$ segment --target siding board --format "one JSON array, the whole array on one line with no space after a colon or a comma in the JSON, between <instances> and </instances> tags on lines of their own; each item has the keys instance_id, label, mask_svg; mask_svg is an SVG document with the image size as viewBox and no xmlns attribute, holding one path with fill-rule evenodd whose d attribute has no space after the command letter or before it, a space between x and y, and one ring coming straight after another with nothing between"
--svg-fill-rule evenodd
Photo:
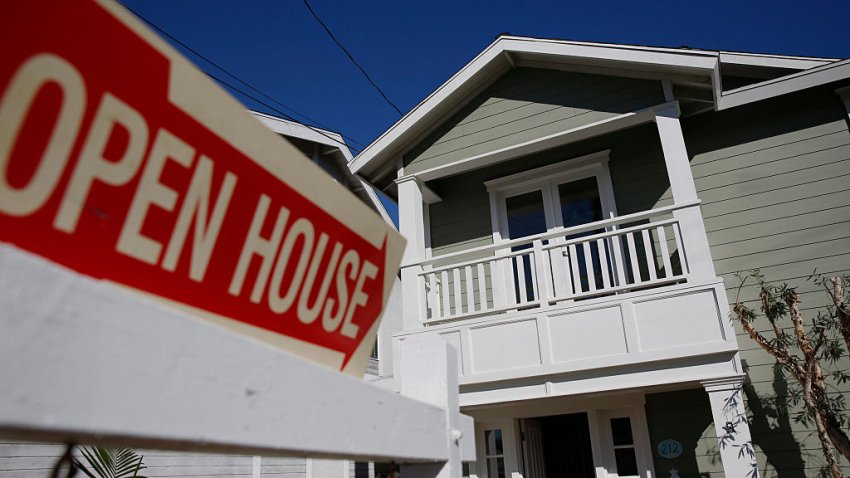
<instances>
[{"instance_id":1,"label":"siding board","mask_svg":"<svg viewBox=\"0 0 850 478\"><path fill-rule=\"evenodd\" d=\"M484 92L470 102L405 155L406 171L415 172L450 163L464 158L510 146L523 142L664 102L660 81L655 81L556 71L541 72L533 69L518 68L506 74Z\"/></svg>"},{"instance_id":2,"label":"siding board","mask_svg":"<svg viewBox=\"0 0 850 478\"><path fill-rule=\"evenodd\" d=\"M814 270L832 273L850 271L850 173L850 132L840 100L831 90L822 88L727 111L684 120L683 126L715 266L725 281L730 300L735 300L738 283L734 273L758 268L772 282L794 285L800 294L805 316L812 317L826 302L825 294L805 279ZM736 324L742 360L747 373L745 392L751 427L762 476L816 476L823 471L824 462L813 427L793 420L797 407L790 406L785 399L793 387L775 368L773 359L744 335ZM747 286L741 294L750 307L758 308L755 286ZM850 368L846 357L836 364L823 364L829 370ZM850 383L833 387L833 393L845 395L850 391ZM762 319L757 322L758 328L768 328L767 322ZM845 462L842 469L846 472L850 469Z\"/></svg>"}]
</instances>

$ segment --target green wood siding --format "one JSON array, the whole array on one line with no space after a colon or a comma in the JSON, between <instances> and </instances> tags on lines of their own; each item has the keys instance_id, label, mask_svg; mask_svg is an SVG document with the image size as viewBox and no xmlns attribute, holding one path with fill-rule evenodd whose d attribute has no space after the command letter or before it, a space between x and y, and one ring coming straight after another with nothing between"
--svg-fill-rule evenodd
<instances>
[{"instance_id":1,"label":"green wood siding","mask_svg":"<svg viewBox=\"0 0 850 478\"><path fill-rule=\"evenodd\" d=\"M705 477L719 478L724 476L707 393L702 389L686 390L646 395L645 408L656 474L660 477L670 476L669 469L678 468L680 478ZM680 457L672 459L663 458L656 452L658 443L666 439L675 439L683 445L683 452Z\"/></svg>"},{"instance_id":2,"label":"green wood siding","mask_svg":"<svg viewBox=\"0 0 850 478\"><path fill-rule=\"evenodd\" d=\"M418 172L556 133L664 102L664 97L660 82L654 81L548 70L517 68L507 73L466 105L405 155L405 173Z\"/></svg>"},{"instance_id":3,"label":"green wood siding","mask_svg":"<svg viewBox=\"0 0 850 478\"><path fill-rule=\"evenodd\" d=\"M724 278L730 301L735 301L738 283L734 273L759 268L770 281L797 286L803 301L803 311L812 317L825 302L826 296L805 278L814 271L830 274L850 271L850 134L845 112L838 96L830 89L821 89L685 120L683 126L715 266L719 275ZM787 404L790 384L774 366L774 361L738 329L742 360L747 374L745 389L753 436L764 477L792 477L817 476L825 463L813 428L793 421L797 408ZM741 297L755 308L756 290L745 287ZM850 384L837 385L833 393L848 395ZM850 369L850 362L845 358L837 367ZM850 472L850 465L844 460L843 471ZM707 466L699 472L710 473L714 468ZM759 327L769 327L764 320Z\"/></svg>"},{"instance_id":4,"label":"green wood siding","mask_svg":"<svg viewBox=\"0 0 850 478\"><path fill-rule=\"evenodd\" d=\"M442 201L429 206L429 214L432 251L435 256L486 245L492 244L492 231L489 198L484 182L501 177L607 149L611 150L609 164L618 212L622 215L672 204L668 180L657 132L653 123L541 153L519 158L492 166L488 168L430 182L428 186L441 196ZM675 244L670 243L671 251L675 250Z\"/></svg>"}]
</instances>

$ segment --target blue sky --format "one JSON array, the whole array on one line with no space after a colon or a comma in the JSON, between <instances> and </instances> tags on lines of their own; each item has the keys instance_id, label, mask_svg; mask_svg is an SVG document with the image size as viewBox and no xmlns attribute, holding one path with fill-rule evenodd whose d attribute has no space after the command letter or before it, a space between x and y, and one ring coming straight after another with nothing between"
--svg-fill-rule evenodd
<instances>
[{"instance_id":1,"label":"blue sky","mask_svg":"<svg viewBox=\"0 0 850 478\"><path fill-rule=\"evenodd\" d=\"M312 7L402 112L408 111L490 43L501 32L522 35L634 44L833 57L850 58L850 2L784 1L762 2L689 1L621 2L515 1L501 0L427 1L397 0L309 0ZM285 105L354 140L350 146L361 149L399 119L399 114L379 96L315 21L300 0L122 0L129 7L185 43ZM267 108L241 96L247 107L275 114ZM205 70L216 71L190 54L186 55Z\"/></svg>"}]
</instances>

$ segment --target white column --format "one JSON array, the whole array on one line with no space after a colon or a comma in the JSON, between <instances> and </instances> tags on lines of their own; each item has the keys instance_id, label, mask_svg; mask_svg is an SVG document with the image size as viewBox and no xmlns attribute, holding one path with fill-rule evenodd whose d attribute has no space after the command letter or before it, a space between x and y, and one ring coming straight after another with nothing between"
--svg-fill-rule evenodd
<instances>
[{"instance_id":1,"label":"white column","mask_svg":"<svg viewBox=\"0 0 850 478\"><path fill-rule=\"evenodd\" d=\"M405 478L460 478L462 474L461 449L461 438L464 438L465 445L473 449L472 437L463 437L461 430L465 428L461 422L459 411L459 395L457 351L435 333L414 334L401 344L399 381L401 394L441 408L446 412L446 439L449 459L445 462L429 464L401 465L401 475Z\"/></svg>"},{"instance_id":2,"label":"white column","mask_svg":"<svg viewBox=\"0 0 850 478\"><path fill-rule=\"evenodd\" d=\"M409 176L400 178L396 181L398 186L399 222L400 233L406 238L407 244L402 260L401 273L402 287L403 329L408 330L421 327L425 306L420 297L424 292L418 273L422 269L417 265L425 256L424 203L420 186L415 177Z\"/></svg>"},{"instance_id":3,"label":"white column","mask_svg":"<svg viewBox=\"0 0 850 478\"><path fill-rule=\"evenodd\" d=\"M735 376L726 378L703 381L702 384L708 394L724 472L727 477L738 477L759 478L758 468L743 400L742 386L743 376Z\"/></svg>"},{"instance_id":4,"label":"white column","mask_svg":"<svg viewBox=\"0 0 850 478\"><path fill-rule=\"evenodd\" d=\"M678 107L674 106L665 110L656 112L656 121L673 197L675 205L697 201L698 199L679 119ZM686 260L690 274L695 279L710 279L716 277L700 207L692 207L674 211L674 217L678 220L681 230L684 254L680 250L680 260Z\"/></svg>"}]
</instances>

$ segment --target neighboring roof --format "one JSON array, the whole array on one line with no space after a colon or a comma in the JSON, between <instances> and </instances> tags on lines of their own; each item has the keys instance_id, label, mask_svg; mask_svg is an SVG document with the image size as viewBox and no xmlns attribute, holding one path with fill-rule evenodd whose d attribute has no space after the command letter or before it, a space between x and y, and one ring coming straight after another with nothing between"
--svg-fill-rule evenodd
<instances>
[{"instance_id":1,"label":"neighboring roof","mask_svg":"<svg viewBox=\"0 0 850 478\"><path fill-rule=\"evenodd\" d=\"M722 97L719 78L721 64L741 70L757 68L767 68L790 72L812 69L828 68L836 59L703 50L687 48L670 48L519 37L503 35L498 38L349 162L349 166L354 173L373 179L383 177L395 169L397 160L413 145L430 132L433 126L455 112L471 98L481 92L501 75L516 66L616 74L649 78L667 79L711 89L716 99Z\"/></svg>"},{"instance_id":2,"label":"neighboring roof","mask_svg":"<svg viewBox=\"0 0 850 478\"><path fill-rule=\"evenodd\" d=\"M778 78L724 92L718 100L717 109L721 110L778 96L785 94L850 78L850 59L827 63L827 64Z\"/></svg>"},{"instance_id":3,"label":"neighboring roof","mask_svg":"<svg viewBox=\"0 0 850 478\"><path fill-rule=\"evenodd\" d=\"M395 227L393 220L378 197L374 187L366 181L352 173L347 164L352 160L352 156L341 134L334 132L309 126L296 122L254 111L250 111L257 119L276 133L286 137L299 139L322 145L327 147L321 152L324 156L329 156L336 165L338 170L344 177L346 187L375 209L389 225Z\"/></svg>"}]
</instances>

